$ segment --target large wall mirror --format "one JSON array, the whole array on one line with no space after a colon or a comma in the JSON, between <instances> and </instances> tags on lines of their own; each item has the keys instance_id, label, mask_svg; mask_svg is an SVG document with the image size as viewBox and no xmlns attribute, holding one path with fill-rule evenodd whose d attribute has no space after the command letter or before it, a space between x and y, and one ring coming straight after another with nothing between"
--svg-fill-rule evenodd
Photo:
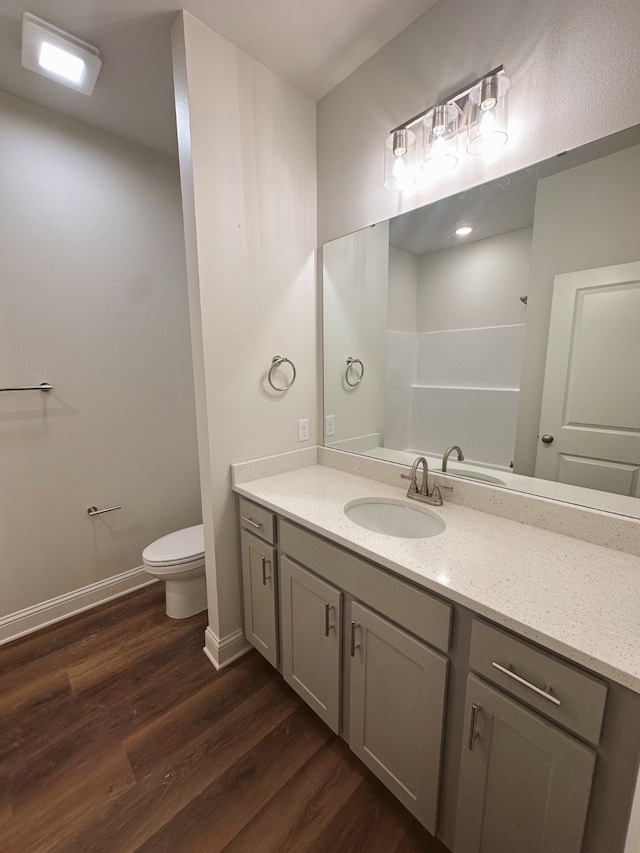
<instances>
[{"instance_id":1,"label":"large wall mirror","mask_svg":"<svg viewBox=\"0 0 640 853\"><path fill-rule=\"evenodd\" d=\"M635 127L513 174L323 245L324 406L325 445L407 465L419 454L426 456L431 470L441 470L445 449L458 444L465 458L454 452L448 459L448 474L640 518L640 127ZM474 229L466 235L455 234L462 225Z\"/></svg>"}]
</instances>

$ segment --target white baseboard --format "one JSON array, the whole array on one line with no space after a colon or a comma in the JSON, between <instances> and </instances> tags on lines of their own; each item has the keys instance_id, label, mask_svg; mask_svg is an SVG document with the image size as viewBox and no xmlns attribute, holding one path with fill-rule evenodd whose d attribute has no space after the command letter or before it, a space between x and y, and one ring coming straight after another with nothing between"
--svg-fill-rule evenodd
<instances>
[{"instance_id":1,"label":"white baseboard","mask_svg":"<svg viewBox=\"0 0 640 853\"><path fill-rule=\"evenodd\" d=\"M124 595L135 590L156 582L141 566L49 600L0 618L0 645L7 643L20 637Z\"/></svg>"},{"instance_id":2,"label":"white baseboard","mask_svg":"<svg viewBox=\"0 0 640 853\"><path fill-rule=\"evenodd\" d=\"M221 639L217 638L212 629L209 626L205 631L205 645L203 650L206 656L217 670L221 669L249 651L251 647L244 636L242 629L234 632Z\"/></svg>"}]
</instances>

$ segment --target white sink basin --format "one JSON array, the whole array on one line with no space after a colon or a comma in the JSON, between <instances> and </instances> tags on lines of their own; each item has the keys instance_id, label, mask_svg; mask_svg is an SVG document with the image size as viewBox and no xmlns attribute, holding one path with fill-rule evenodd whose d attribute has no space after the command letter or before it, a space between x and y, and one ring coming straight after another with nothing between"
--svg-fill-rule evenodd
<instances>
[{"instance_id":1,"label":"white sink basin","mask_svg":"<svg viewBox=\"0 0 640 853\"><path fill-rule=\"evenodd\" d=\"M492 476L481 473L464 471L459 469L448 467L447 472L446 473L454 475L458 477L504 486L506 484L501 480Z\"/></svg>"},{"instance_id":2,"label":"white sink basin","mask_svg":"<svg viewBox=\"0 0 640 853\"><path fill-rule=\"evenodd\" d=\"M372 531L392 536L406 538L425 538L435 536L443 532L446 526L442 518L429 510L420 506L415 506L408 502L379 498L365 498L352 501L345 505L344 512L349 519L360 526Z\"/></svg>"}]
</instances>

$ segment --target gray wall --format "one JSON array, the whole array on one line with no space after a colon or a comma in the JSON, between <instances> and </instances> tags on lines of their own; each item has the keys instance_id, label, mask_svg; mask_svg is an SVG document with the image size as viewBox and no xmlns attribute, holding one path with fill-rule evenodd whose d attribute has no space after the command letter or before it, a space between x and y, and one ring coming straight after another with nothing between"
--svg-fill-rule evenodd
<instances>
[{"instance_id":1,"label":"gray wall","mask_svg":"<svg viewBox=\"0 0 640 853\"><path fill-rule=\"evenodd\" d=\"M0 192L4 220L0 232L0 386L51 382L55 390L45 398L40 392L3 393L0 402L0 617L15 613L141 566L141 550L156 537L201 520L186 280L177 166L174 160L7 95L0 95ZM93 504L103 507L122 504L123 510L91 520L85 511Z\"/></svg>"}]
</instances>

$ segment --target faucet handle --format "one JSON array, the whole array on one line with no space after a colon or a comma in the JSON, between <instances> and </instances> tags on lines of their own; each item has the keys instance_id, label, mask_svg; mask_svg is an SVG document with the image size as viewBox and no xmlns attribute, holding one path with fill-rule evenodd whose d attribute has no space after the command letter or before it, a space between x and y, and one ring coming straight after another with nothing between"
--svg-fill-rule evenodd
<instances>
[{"instance_id":1,"label":"faucet handle","mask_svg":"<svg viewBox=\"0 0 640 853\"><path fill-rule=\"evenodd\" d=\"M430 497L432 500L433 504L439 506L443 505L442 494L441 496L440 488L436 482L433 488Z\"/></svg>"},{"instance_id":2,"label":"faucet handle","mask_svg":"<svg viewBox=\"0 0 640 853\"><path fill-rule=\"evenodd\" d=\"M409 492L413 492L418 493L418 488L416 476L412 474L406 475L408 474L401 474L401 479L405 479L410 481Z\"/></svg>"}]
</instances>

